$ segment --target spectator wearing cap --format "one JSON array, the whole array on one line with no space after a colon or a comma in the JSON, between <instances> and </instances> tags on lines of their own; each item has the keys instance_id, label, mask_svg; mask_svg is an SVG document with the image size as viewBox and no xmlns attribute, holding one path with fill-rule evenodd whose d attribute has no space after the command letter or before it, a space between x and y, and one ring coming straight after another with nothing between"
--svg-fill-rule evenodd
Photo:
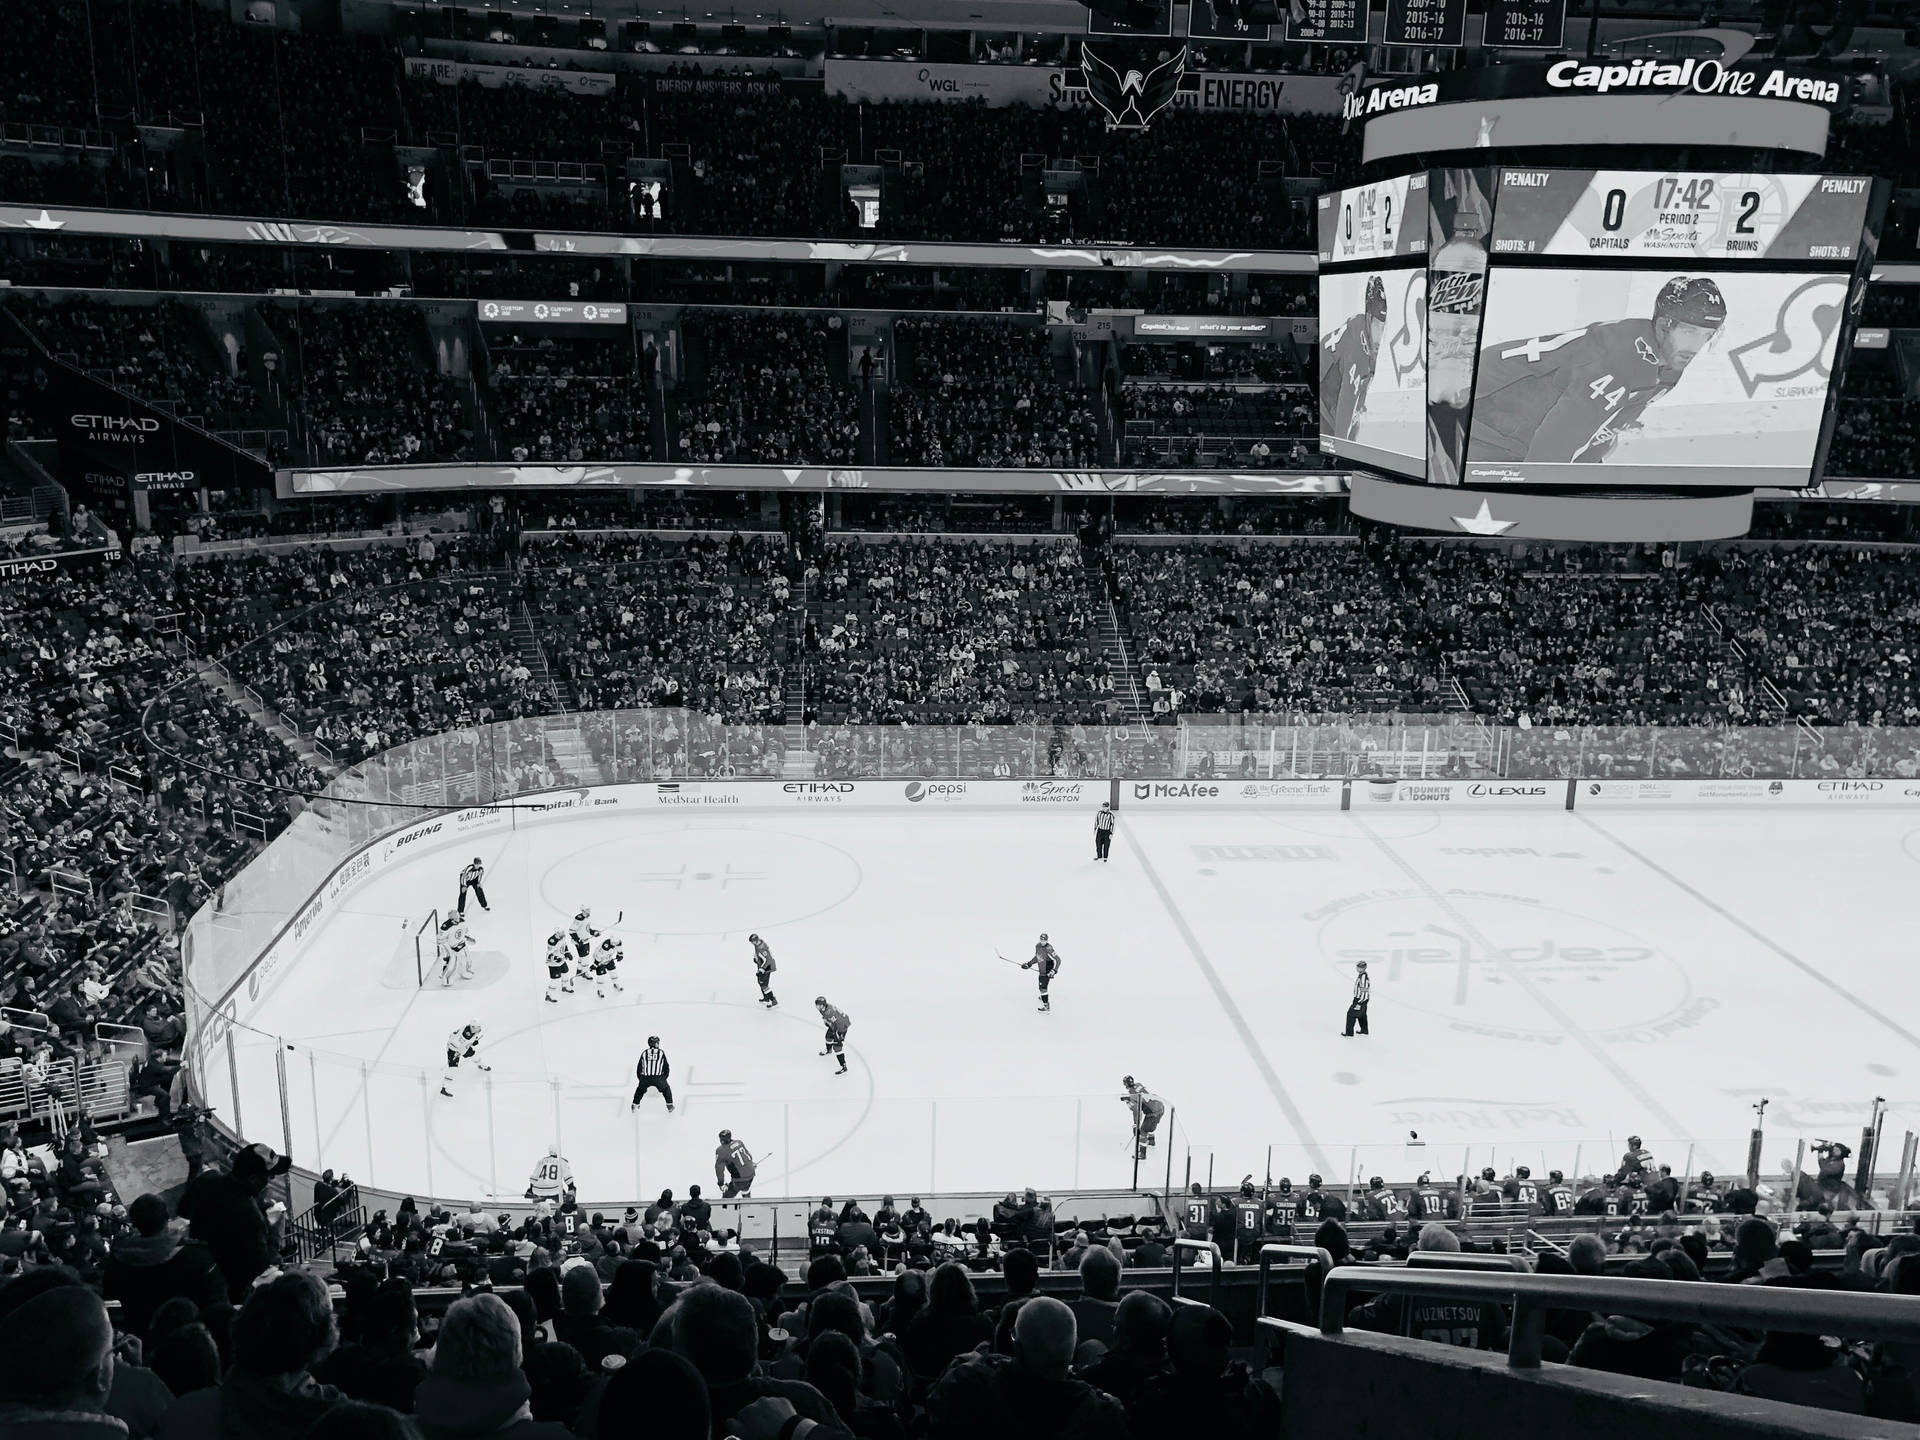
<instances>
[{"instance_id":1,"label":"spectator wearing cap","mask_svg":"<svg viewBox=\"0 0 1920 1440\"><path fill-rule=\"evenodd\" d=\"M1186 1307L1172 1317L1167 1340L1169 1371L1144 1383L1126 1413L1134 1435L1178 1433L1203 1434L1225 1440L1248 1440L1276 1433L1279 1427L1279 1398L1267 1384L1251 1375L1246 1365L1231 1360L1232 1326L1222 1313L1207 1307Z\"/></svg>"},{"instance_id":2,"label":"spectator wearing cap","mask_svg":"<svg viewBox=\"0 0 1920 1440\"><path fill-rule=\"evenodd\" d=\"M455 1302L446 1313L434 1352L431 1371L415 1392L414 1413L425 1440L466 1440L483 1435L501 1440L572 1440L572 1433L564 1424L532 1418L530 1384L522 1369L521 1325L511 1308L496 1295L480 1294Z\"/></svg>"},{"instance_id":3,"label":"spectator wearing cap","mask_svg":"<svg viewBox=\"0 0 1920 1440\"><path fill-rule=\"evenodd\" d=\"M174 1296L186 1297L203 1313L217 1314L230 1308L227 1286L207 1245L188 1239L186 1223L170 1218L165 1202L150 1192L136 1198L128 1211L132 1229L114 1237L103 1270L104 1297L120 1305L119 1329L145 1340L149 1323L158 1306Z\"/></svg>"},{"instance_id":4,"label":"spectator wearing cap","mask_svg":"<svg viewBox=\"0 0 1920 1440\"><path fill-rule=\"evenodd\" d=\"M1009 1437L1073 1436L1077 1440L1119 1440L1128 1433L1121 1403L1070 1373L1077 1342L1073 1313L1064 1303L1047 1296L1034 1296L1022 1303L1014 1320L1011 1356L980 1355L967 1358L947 1369L929 1391L927 1404L932 1440L951 1440L986 1435ZM1207 1433L1180 1420L1164 1434Z\"/></svg>"},{"instance_id":5,"label":"spectator wearing cap","mask_svg":"<svg viewBox=\"0 0 1920 1440\"><path fill-rule=\"evenodd\" d=\"M338 1390L315 1381L310 1371L333 1350L337 1337L331 1301L325 1284L308 1272L281 1273L255 1287L236 1319L233 1332L233 1365L219 1386L194 1391L177 1399L157 1431L159 1440L201 1440L212 1435L227 1440L299 1440L343 1398Z\"/></svg>"},{"instance_id":6,"label":"spectator wearing cap","mask_svg":"<svg viewBox=\"0 0 1920 1440\"><path fill-rule=\"evenodd\" d=\"M0 1286L0 1434L25 1440L125 1440L129 1428L112 1413L109 1399L114 1380L113 1332L104 1303L69 1270L51 1269Z\"/></svg>"},{"instance_id":7,"label":"spectator wearing cap","mask_svg":"<svg viewBox=\"0 0 1920 1440\"><path fill-rule=\"evenodd\" d=\"M261 1144L252 1144L237 1152L227 1172L204 1171L182 1198L179 1212L190 1221L190 1237L207 1245L226 1280L230 1299L237 1305L247 1298L253 1281L275 1262L272 1231L261 1199L271 1178L287 1173L291 1161Z\"/></svg>"}]
</instances>

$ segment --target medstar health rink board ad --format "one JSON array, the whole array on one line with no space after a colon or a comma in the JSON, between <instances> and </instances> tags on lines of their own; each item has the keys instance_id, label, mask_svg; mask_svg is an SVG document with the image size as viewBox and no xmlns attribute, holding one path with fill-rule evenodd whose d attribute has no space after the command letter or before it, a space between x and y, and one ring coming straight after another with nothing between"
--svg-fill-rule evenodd
<instances>
[{"instance_id":1,"label":"medstar health rink board ad","mask_svg":"<svg viewBox=\"0 0 1920 1440\"><path fill-rule=\"evenodd\" d=\"M1817 461L1837 355L1846 339L1849 286L1865 240L1874 184L1864 177L1506 168L1499 170L1463 477L1468 484L1573 484L1585 486L1803 486Z\"/></svg>"},{"instance_id":2,"label":"medstar health rink board ad","mask_svg":"<svg viewBox=\"0 0 1920 1440\"><path fill-rule=\"evenodd\" d=\"M1425 474L1427 175L1415 174L1319 196L1319 312L1323 325L1319 356L1320 448L1325 453L1417 479Z\"/></svg>"}]
</instances>

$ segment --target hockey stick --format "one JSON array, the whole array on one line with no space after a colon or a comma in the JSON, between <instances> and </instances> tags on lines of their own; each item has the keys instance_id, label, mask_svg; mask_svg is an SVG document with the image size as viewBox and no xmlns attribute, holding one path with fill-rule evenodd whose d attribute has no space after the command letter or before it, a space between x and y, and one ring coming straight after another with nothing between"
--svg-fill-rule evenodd
<instances>
[{"instance_id":1,"label":"hockey stick","mask_svg":"<svg viewBox=\"0 0 1920 1440\"><path fill-rule=\"evenodd\" d=\"M1005 963L1016 966L1016 968L1025 968L1020 962L1015 961L1001 953L995 946L995 956Z\"/></svg>"}]
</instances>

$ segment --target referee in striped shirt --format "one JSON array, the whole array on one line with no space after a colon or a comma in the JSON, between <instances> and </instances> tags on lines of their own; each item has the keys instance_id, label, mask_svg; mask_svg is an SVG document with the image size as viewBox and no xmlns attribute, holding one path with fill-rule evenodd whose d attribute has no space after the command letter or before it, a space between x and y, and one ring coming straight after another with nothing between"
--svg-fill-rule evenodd
<instances>
[{"instance_id":1,"label":"referee in striped shirt","mask_svg":"<svg viewBox=\"0 0 1920 1440\"><path fill-rule=\"evenodd\" d=\"M669 1114L674 1111L673 1093L668 1080L670 1065L657 1036L648 1036L647 1047L636 1064L637 1083L629 1110L637 1110L649 1089L658 1089L663 1096Z\"/></svg>"},{"instance_id":2,"label":"referee in striped shirt","mask_svg":"<svg viewBox=\"0 0 1920 1440\"><path fill-rule=\"evenodd\" d=\"M1347 1011L1344 1035L1350 1037L1354 1036L1356 1023L1361 1035L1369 1035L1368 1018L1368 1007L1370 999L1371 983L1366 963L1363 959L1357 963L1353 995Z\"/></svg>"}]
</instances>

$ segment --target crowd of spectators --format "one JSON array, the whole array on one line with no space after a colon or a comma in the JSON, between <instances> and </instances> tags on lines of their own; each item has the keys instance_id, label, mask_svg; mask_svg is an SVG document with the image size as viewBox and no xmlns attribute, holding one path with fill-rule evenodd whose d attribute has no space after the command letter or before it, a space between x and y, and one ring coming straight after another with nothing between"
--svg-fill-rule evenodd
<instances>
[{"instance_id":1,"label":"crowd of spectators","mask_svg":"<svg viewBox=\"0 0 1920 1440\"><path fill-rule=\"evenodd\" d=\"M635 355L630 331L608 339L503 337L489 343L488 403L501 435L501 446L516 463L600 460L638 462L652 459L652 350Z\"/></svg>"},{"instance_id":2,"label":"crowd of spectators","mask_svg":"<svg viewBox=\"0 0 1920 1440\"><path fill-rule=\"evenodd\" d=\"M295 311L267 313L268 324L275 324L296 366L292 402L305 424L315 458L322 463L395 464L462 458L474 440L451 379L430 369L428 336L420 312L412 307L304 307Z\"/></svg>"},{"instance_id":3,"label":"crowd of spectators","mask_svg":"<svg viewBox=\"0 0 1920 1440\"><path fill-rule=\"evenodd\" d=\"M682 322L693 378L673 391L676 459L694 463L742 461L843 465L857 461L860 433L854 391L829 373L829 347L846 344L839 319L779 312L706 311L689 313Z\"/></svg>"},{"instance_id":4,"label":"crowd of spectators","mask_svg":"<svg viewBox=\"0 0 1920 1440\"><path fill-rule=\"evenodd\" d=\"M233 374L216 359L210 336L185 305L175 301L122 305L73 298L18 306L15 310L56 358L68 359L80 369L103 374L109 381L150 403L220 423L245 418L257 408L260 396L244 372Z\"/></svg>"},{"instance_id":5,"label":"crowd of spectators","mask_svg":"<svg viewBox=\"0 0 1920 1440\"><path fill-rule=\"evenodd\" d=\"M726 540L697 536L670 542L647 536L564 541L529 555L526 573L531 613L542 641L582 709L685 708L731 723L749 725L785 719L784 675L790 631L790 583L783 569L785 542L766 537L743 538L737 532Z\"/></svg>"},{"instance_id":6,"label":"crowd of spectators","mask_svg":"<svg viewBox=\"0 0 1920 1440\"><path fill-rule=\"evenodd\" d=\"M1071 544L903 541L882 546L832 541L805 573L810 601L805 625L807 714L825 724L1029 722L1060 715L1087 721L1103 715L1113 696L1113 680L1097 634L1092 595L1078 547Z\"/></svg>"},{"instance_id":7,"label":"crowd of spectators","mask_svg":"<svg viewBox=\"0 0 1920 1440\"><path fill-rule=\"evenodd\" d=\"M1101 458L1096 398L1056 378L1045 328L972 318L900 319L893 328L904 371L889 397L889 458L896 464L1085 469Z\"/></svg>"}]
</instances>

